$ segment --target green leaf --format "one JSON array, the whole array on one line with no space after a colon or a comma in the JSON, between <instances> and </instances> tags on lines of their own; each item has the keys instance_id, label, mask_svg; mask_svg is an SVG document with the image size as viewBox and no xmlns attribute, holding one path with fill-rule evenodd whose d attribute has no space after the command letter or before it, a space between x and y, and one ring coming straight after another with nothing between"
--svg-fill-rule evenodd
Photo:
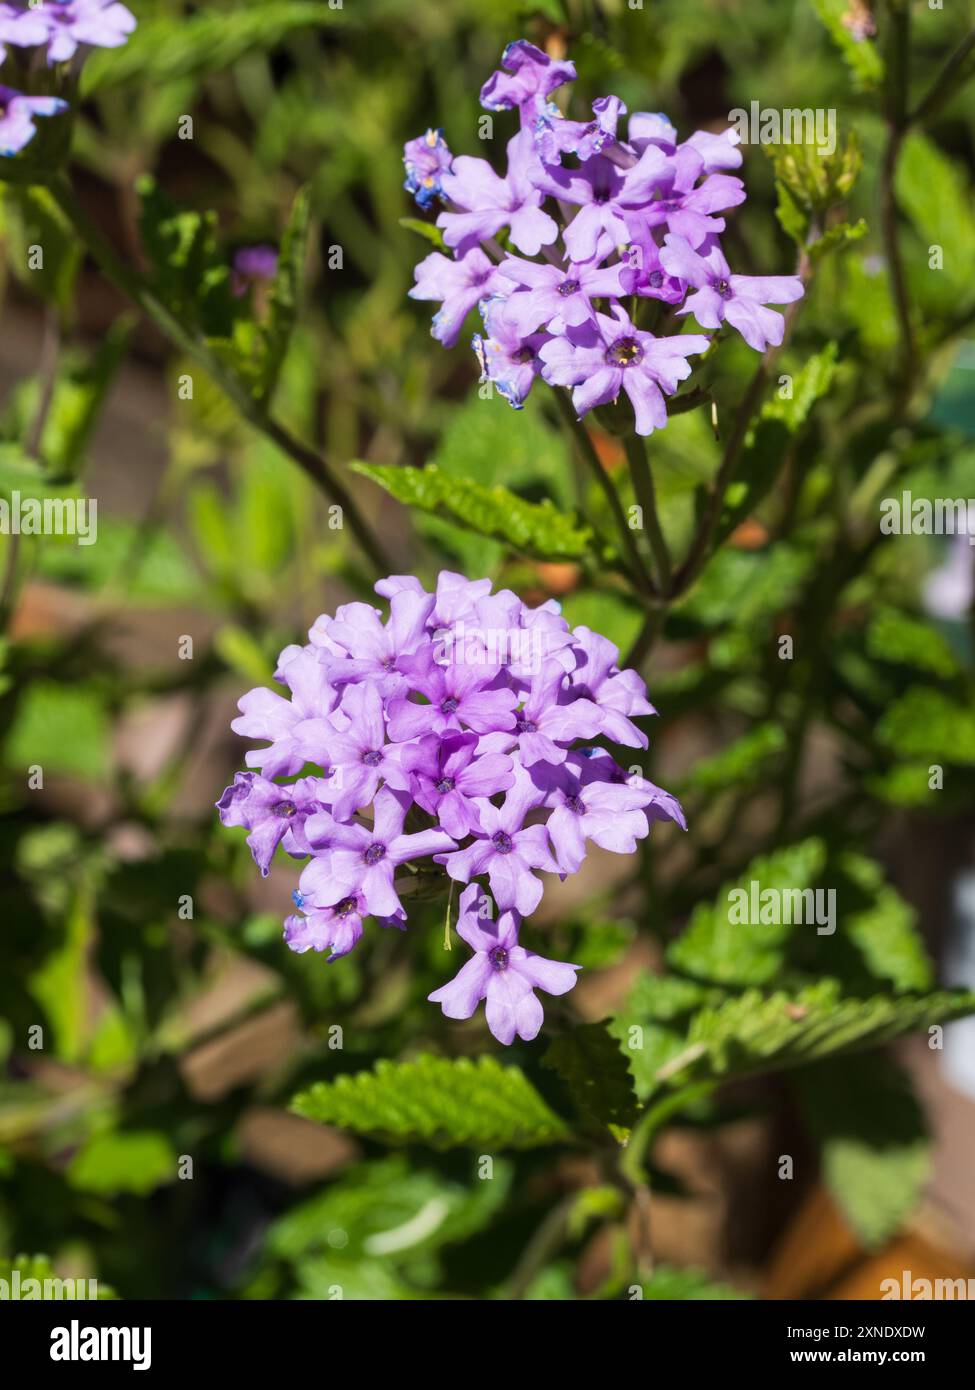
<instances>
[{"instance_id":1,"label":"green leaf","mask_svg":"<svg viewBox=\"0 0 975 1390\"><path fill-rule=\"evenodd\" d=\"M872 615L866 636L866 649L870 656L889 663L915 667L919 670L936 676L951 677L959 673L958 662L948 642L939 630L923 620L911 617L893 608L880 608Z\"/></svg>"},{"instance_id":2,"label":"green leaf","mask_svg":"<svg viewBox=\"0 0 975 1390\"><path fill-rule=\"evenodd\" d=\"M626 1058L638 1098L644 1102L659 1086L657 1072L685 1049L687 1032L692 1014L708 1002L719 1003L724 993L675 976L661 976L644 973L639 976L623 1009L613 1018L608 1027L609 1034L617 1039Z\"/></svg>"},{"instance_id":3,"label":"green leaf","mask_svg":"<svg viewBox=\"0 0 975 1390\"><path fill-rule=\"evenodd\" d=\"M887 708L877 727L877 738L905 758L929 758L934 762L968 766L975 764L975 712L967 705L959 704L940 691L928 686L913 686Z\"/></svg>"},{"instance_id":4,"label":"green leaf","mask_svg":"<svg viewBox=\"0 0 975 1390\"><path fill-rule=\"evenodd\" d=\"M822 349L807 360L792 381L791 397L783 398L777 393L762 409L762 419L780 419L792 433L796 433L806 421L814 404L827 393L834 377L838 355L838 345L831 341Z\"/></svg>"},{"instance_id":5,"label":"green leaf","mask_svg":"<svg viewBox=\"0 0 975 1390\"><path fill-rule=\"evenodd\" d=\"M379 1061L372 1072L344 1075L331 1082L319 1082L293 1099L292 1108L306 1118L386 1139L428 1143L435 1147L481 1144L524 1149L565 1139L567 1126L550 1109L519 1068L502 1065L492 1057L449 1059L423 1055L410 1062Z\"/></svg>"},{"instance_id":6,"label":"green leaf","mask_svg":"<svg viewBox=\"0 0 975 1390\"><path fill-rule=\"evenodd\" d=\"M857 39L844 21L849 19L850 7L847 0L814 0L814 7L831 38L839 50L851 73L854 89L858 91L874 90L882 81L884 74L884 62L872 37L866 36Z\"/></svg>"},{"instance_id":7,"label":"green leaf","mask_svg":"<svg viewBox=\"0 0 975 1390\"><path fill-rule=\"evenodd\" d=\"M786 735L779 724L765 723L755 727L715 754L696 763L686 783L687 787L696 791L714 793L731 788L742 789L756 785L769 773L770 766L786 748Z\"/></svg>"},{"instance_id":8,"label":"green leaf","mask_svg":"<svg viewBox=\"0 0 975 1390\"><path fill-rule=\"evenodd\" d=\"M311 1255L327 1254L338 1264L373 1259L395 1267L430 1252L465 1239L487 1226L509 1194L513 1172L510 1164L496 1159L491 1180L474 1180L470 1185L451 1180L433 1171L413 1168L405 1156L397 1155L378 1161L361 1163L324 1190L288 1210L271 1225L266 1240L266 1254L294 1266ZM335 1232L341 1232L341 1248L336 1245Z\"/></svg>"},{"instance_id":9,"label":"green leaf","mask_svg":"<svg viewBox=\"0 0 975 1390\"><path fill-rule=\"evenodd\" d=\"M968 178L962 167L950 159L935 143L919 132L912 132L905 139L897 166L895 187L899 202L917 230L924 247L923 270L914 280L921 289L940 290L937 303L947 312L957 311L959 296L963 303L971 303L975 278L975 212ZM933 271L928 267L927 250L931 246L940 247L943 254L943 268Z\"/></svg>"},{"instance_id":10,"label":"green leaf","mask_svg":"<svg viewBox=\"0 0 975 1390\"><path fill-rule=\"evenodd\" d=\"M916 913L885 879L884 871L879 864L861 855L850 852L841 855L839 866L847 885L852 885L865 904L851 911L842 888L838 915L844 940L851 942L860 954L871 976L888 982L897 991L927 991L934 985L934 969L916 927Z\"/></svg>"},{"instance_id":11,"label":"green leaf","mask_svg":"<svg viewBox=\"0 0 975 1390\"><path fill-rule=\"evenodd\" d=\"M398 225L404 229L412 231L429 242L438 250L443 251L445 247L442 230L433 223L427 222L417 218L406 217L398 219Z\"/></svg>"},{"instance_id":12,"label":"green leaf","mask_svg":"<svg viewBox=\"0 0 975 1390\"><path fill-rule=\"evenodd\" d=\"M80 1190L105 1196L129 1193L144 1196L166 1183L175 1181L177 1176L177 1156L170 1142L160 1131L122 1131L98 1134L89 1139L73 1157L67 1171L68 1183Z\"/></svg>"},{"instance_id":13,"label":"green leaf","mask_svg":"<svg viewBox=\"0 0 975 1390\"><path fill-rule=\"evenodd\" d=\"M466 529L504 542L511 548L540 559L578 559L594 551L594 540L592 529L560 511L547 499L540 503L527 502L502 486L485 487L471 480L452 477L433 465L423 468L352 463L351 468L384 488L399 501L429 514L442 517Z\"/></svg>"},{"instance_id":14,"label":"green leaf","mask_svg":"<svg viewBox=\"0 0 975 1390\"><path fill-rule=\"evenodd\" d=\"M637 1106L626 1060L616 1039L609 1033L605 1022L578 1025L554 1040L543 1057L543 1065L552 1068L568 1086L574 1100L580 1110L598 1123L620 1130L629 1130L635 1118Z\"/></svg>"},{"instance_id":15,"label":"green leaf","mask_svg":"<svg viewBox=\"0 0 975 1390\"><path fill-rule=\"evenodd\" d=\"M83 249L76 234L59 209L53 197L45 188L36 185L26 187L8 186L4 191L6 208L14 213L5 229L8 239L4 258L26 288L62 310L68 308L83 255ZM44 264L31 267L30 248L40 247Z\"/></svg>"},{"instance_id":16,"label":"green leaf","mask_svg":"<svg viewBox=\"0 0 975 1390\"><path fill-rule=\"evenodd\" d=\"M854 223L844 221L833 225L817 238L809 248L809 256L815 266L826 255L845 249L867 235L869 228L865 220L861 218Z\"/></svg>"},{"instance_id":17,"label":"green leaf","mask_svg":"<svg viewBox=\"0 0 975 1390\"><path fill-rule=\"evenodd\" d=\"M930 1143L920 1109L903 1076L881 1057L850 1058L805 1070L796 1077L801 1101L811 1130L820 1145L822 1179L855 1233L868 1248L878 1248L896 1234L917 1204L930 1174Z\"/></svg>"},{"instance_id":18,"label":"green leaf","mask_svg":"<svg viewBox=\"0 0 975 1390\"><path fill-rule=\"evenodd\" d=\"M975 991L940 991L914 996L875 995L868 998L844 997L839 980L824 979L795 993L778 992L767 996L752 988L714 1008L705 1008L693 1017L687 1038L684 1066L669 1066L668 1080L683 1085L695 1079L721 1080L800 1065L842 1053L875 1047L914 1030L975 1013Z\"/></svg>"},{"instance_id":19,"label":"green leaf","mask_svg":"<svg viewBox=\"0 0 975 1390\"><path fill-rule=\"evenodd\" d=\"M724 985L755 985L769 982L783 966L787 944L796 926L788 922L771 923L731 921L732 893L739 889L748 896L752 882L758 883L760 894L773 889L778 895L788 890L802 891L813 886L825 863L825 848L820 840L811 839L754 860L736 883L725 885L714 905L702 904L696 908L684 933L668 950L667 959L672 967L698 979Z\"/></svg>"},{"instance_id":20,"label":"green leaf","mask_svg":"<svg viewBox=\"0 0 975 1390\"><path fill-rule=\"evenodd\" d=\"M81 469L104 403L125 353L135 322L133 316L123 315L114 322L91 355L69 357L58 377L40 444L40 451L47 465L60 476L74 477Z\"/></svg>"},{"instance_id":21,"label":"green leaf","mask_svg":"<svg viewBox=\"0 0 975 1390\"><path fill-rule=\"evenodd\" d=\"M255 390L256 400L267 401L273 393L278 380L297 317L298 303L303 281L310 225L310 190L306 186L297 193L280 247L276 275L270 291L267 324L263 331L264 349L263 360Z\"/></svg>"},{"instance_id":22,"label":"green leaf","mask_svg":"<svg viewBox=\"0 0 975 1390\"><path fill-rule=\"evenodd\" d=\"M5 744L4 755L7 765L22 772L31 765L40 765L46 775L71 775L98 781L103 778L107 769L109 750L109 723L102 698L93 687L78 684L70 685L41 680L25 688Z\"/></svg>"}]
</instances>

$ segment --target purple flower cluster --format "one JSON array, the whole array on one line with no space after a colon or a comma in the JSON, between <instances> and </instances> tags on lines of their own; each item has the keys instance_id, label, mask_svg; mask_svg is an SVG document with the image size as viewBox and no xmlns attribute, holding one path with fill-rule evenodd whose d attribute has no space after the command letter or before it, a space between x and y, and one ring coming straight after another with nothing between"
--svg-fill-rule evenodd
<instances>
[{"instance_id":1,"label":"purple flower cluster","mask_svg":"<svg viewBox=\"0 0 975 1390\"><path fill-rule=\"evenodd\" d=\"M127 7L116 0L29 0L5 0L0 6L0 64L6 60L8 47L25 50L45 48L47 66L67 63L84 47L117 47L123 45L137 24ZM67 102L52 96L31 96L0 84L0 156L11 157L24 148L36 133L33 117L57 115L67 109Z\"/></svg>"},{"instance_id":2,"label":"purple flower cluster","mask_svg":"<svg viewBox=\"0 0 975 1390\"><path fill-rule=\"evenodd\" d=\"M485 997L489 1027L501 1042L535 1037L543 1019L534 988L560 995L574 984L576 967L538 957L518 945L519 924L536 910L544 891L539 872L565 877L581 868L589 842L616 853L631 853L657 819L672 819L686 829L681 807L669 793L625 769L595 740L646 749L648 738L633 720L655 713L638 674L618 668L618 648L585 626L570 630L554 600L532 609L508 589L492 593L491 584L443 571L432 594L411 576L391 576L375 586L389 604L388 620L369 603L350 603L315 621L307 645L284 649L275 676L289 694L258 688L241 698L234 731L266 744L245 754L247 766L216 803L224 825L245 827L254 859L265 876L278 845L294 858L306 858L284 936L293 951L329 951L329 961L349 952L362 935L365 917L403 929L407 915L400 897L434 874L419 863L428 858L462 885L458 931L475 953L453 981L430 996L450 1018L469 1017Z\"/></svg>"},{"instance_id":3,"label":"purple flower cluster","mask_svg":"<svg viewBox=\"0 0 975 1390\"><path fill-rule=\"evenodd\" d=\"M725 171L741 166L737 132L697 132L682 144L666 116L640 112L629 116L625 140L618 129L627 107L613 95L595 100L589 121L567 120L551 99L552 92L576 76L572 62L557 62L521 39L506 48L501 67L482 87L481 102L488 110L517 110L521 129L508 143L504 177L483 159L451 155L440 131L431 131L405 145L406 186L422 208L443 204L436 221L450 255L433 252L419 263L410 297L439 302L431 333L447 348L456 342L467 314L479 304L485 329L472 340L483 374L515 409L521 407L536 377L570 390L579 417L625 392L633 406L636 432L645 435L667 423L665 397L692 373L687 357L707 350L711 339L699 333L657 337L639 326L641 301L656 300L712 331L727 323L757 352L782 342L785 319L767 305L792 303L803 295L802 282L795 276L752 277L732 274L719 246L725 212L746 200L743 181Z\"/></svg>"}]
</instances>

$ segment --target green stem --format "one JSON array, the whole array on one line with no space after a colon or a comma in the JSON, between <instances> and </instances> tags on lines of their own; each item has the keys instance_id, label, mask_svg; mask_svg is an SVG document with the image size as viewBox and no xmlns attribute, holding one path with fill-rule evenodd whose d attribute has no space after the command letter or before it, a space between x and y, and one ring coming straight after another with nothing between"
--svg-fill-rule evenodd
<instances>
[{"instance_id":1,"label":"green stem","mask_svg":"<svg viewBox=\"0 0 975 1390\"><path fill-rule=\"evenodd\" d=\"M283 424L266 414L235 377L219 360L201 337L181 323L143 278L127 267L81 206L67 177L58 173L47 186L62 212L104 272L127 297L131 299L178 349L200 364L214 382L251 426L261 432L306 473L330 500L342 508L342 513L360 547L380 575L389 574L394 567L380 542L362 516L349 491L325 458L293 436Z\"/></svg>"},{"instance_id":2,"label":"green stem","mask_svg":"<svg viewBox=\"0 0 975 1390\"><path fill-rule=\"evenodd\" d=\"M971 70L966 70L966 63L975 51L975 29L972 29L943 66L928 93L909 118L911 123L924 124L938 114L973 74Z\"/></svg>"},{"instance_id":3,"label":"green stem","mask_svg":"<svg viewBox=\"0 0 975 1390\"><path fill-rule=\"evenodd\" d=\"M577 445L580 455L597 481L605 496L616 525L628 563L628 574L635 587L645 595L654 593L652 582L634 541L633 534L628 525L619 496L600 460L587 430L577 418L569 397L564 391L554 387L553 393L562 416Z\"/></svg>"},{"instance_id":4,"label":"green stem","mask_svg":"<svg viewBox=\"0 0 975 1390\"><path fill-rule=\"evenodd\" d=\"M651 468L642 438L636 435L624 436L624 447L635 494L642 510L645 528L656 567L658 590L665 595L669 593L672 576L672 564L669 549L660 523Z\"/></svg>"}]
</instances>

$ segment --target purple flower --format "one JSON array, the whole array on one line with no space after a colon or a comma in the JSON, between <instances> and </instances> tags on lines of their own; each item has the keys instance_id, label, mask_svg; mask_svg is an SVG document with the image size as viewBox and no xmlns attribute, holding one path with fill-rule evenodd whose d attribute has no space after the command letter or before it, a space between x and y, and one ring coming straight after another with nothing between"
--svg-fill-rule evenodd
<instances>
[{"instance_id":1,"label":"purple flower","mask_svg":"<svg viewBox=\"0 0 975 1390\"><path fill-rule=\"evenodd\" d=\"M424 135L407 142L404 148L403 161L407 176L404 185L421 208L427 209L436 201L444 198L441 182L442 176L451 169L452 156L440 130L428 129Z\"/></svg>"},{"instance_id":2,"label":"purple flower","mask_svg":"<svg viewBox=\"0 0 975 1390\"><path fill-rule=\"evenodd\" d=\"M666 163L664 174L654 186L651 199L640 203L629 219L631 225L653 228L665 225L674 233L684 237L692 247L698 247L708 236L723 231L725 219L714 217L714 213L740 204L746 197L742 180L726 174L711 174L697 187L697 181L703 173L703 157L689 146L681 146ZM648 145L648 152L655 148Z\"/></svg>"},{"instance_id":3,"label":"purple flower","mask_svg":"<svg viewBox=\"0 0 975 1390\"><path fill-rule=\"evenodd\" d=\"M263 876L268 876L270 862L279 844L290 854L299 857L311 853L302 829L307 817L321 811L329 798L323 778L304 778L287 785L278 784L252 772L236 773L234 783L227 787L216 804L224 826L242 826L251 831L246 841Z\"/></svg>"},{"instance_id":4,"label":"purple flower","mask_svg":"<svg viewBox=\"0 0 975 1390\"><path fill-rule=\"evenodd\" d=\"M461 896L457 932L475 953L451 981L429 995L429 1001L440 1003L446 1018L470 1019L482 999L486 1000L486 1019L493 1036L506 1046L517 1036L528 1042L537 1036L543 1021L543 1009L533 990L540 989L552 995L563 995L575 985L578 966L546 959L518 945L519 916L513 911L503 911L496 922L492 921L492 902L477 885L470 885Z\"/></svg>"},{"instance_id":5,"label":"purple flower","mask_svg":"<svg viewBox=\"0 0 975 1390\"><path fill-rule=\"evenodd\" d=\"M316 626L318 640L327 638L328 649L321 659L330 681L337 685L366 680L373 682L382 696L388 698L405 693L408 687L406 660L428 641L426 627L436 599L422 591L401 591L391 597L389 622L383 626L380 612L369 604L355 603L343 606L334 619L323 618Z\"/></svg>"},{"instance_id":6,"label":"purple flower","mask_svg":"<svg viewBox=\"0 0 975 1390\"><path fill-rule=\"evenodd\" d=\"M719 133L698 130L679 146L676 129L663 114L639 112L631 116L628 123L628 143L634 149L641 153L650 142L671 157L680 149L689 148L699 154L703 162L703 173L708 174L721 170L740 167L742 163L739 134L732 126Z\"/></svg>"},{"instance_id":7,"label":"purple flower","mask_svg":"<svg viewBox=\"0 0 975 1390\"><path fill-rule=\"evenodd\" d=\"M500 667L481 662L455 661L445 665L437 664L431 652L412 661L408 682L410 690L424 697L427 703L420 704L406 698L397 698L390 701L388 714L390 735L396 742L402 742L426 733L445 733L466 728L480 733L513 728L517 695L509 689L488 689L499 674Z\"/></svg>"},{"instance_id":8,"label":"purple flower","mask_svg":"<svg viewBox=\"0 0 975 1390\"><path fill-rule=\"evenodd\" d=\"M534 129L535 147L543 163L558 164L563 155L572 154L585 161L597 154L606 146L615 143L619 117L626 112L626 105L614 95L593 101L593 121L579 122L565 119L556 105L541 98L536 98L536 117Z\"/></svg>"},{"instance_id":9,"label":"purple flower","mask_svg":"<svg viewBox=\"0 0 975 1390\"><path fill-rule=\"evenodd\" d=\"M260 768L266 778L293 774L301 770L307 759L296 737L305 721L326 719L338 703L339 693L329 685L326 672L315 649L291 647L282 653L275 678L290 687L292 699L288 700L267 688L255 688L237 702L242 716L232 721L231 728L244 737L270 739L269 747L249 751L244 758L248 766Z\"/></svg>"},{"instance_id":10,"label":"purple flower","mask_svg":"<svg viewBox=\"0 0 975 1390\"><path fill-rule=\"evenodd\" d=\"M412 834L403 834L403 824L410 797L387 787L375 794L374 821L371 827L356 823L343 824L329 812L321 812L305 821L305 834L316 855L302 873L298 884L302 899L316 908L331 907L349 897L360 896L366 913L382 917L405 917L394 883L394 871L406 862L447 851L455 847L453 839L442 830L431 829Z\"/></svg>"},{"instance_id":11,"label":"purple flower","mask_svg":"<svg viewBox=\"0 0 975 1390\"><path fill-rule=\"evenodd\" d=\"M669 304L677 304L682 302L687 292L687 282L667 274L660 260L660 250L649 228L635 226L631 224L632 243L622 254L622 260L629 269L629 291L641 297L656 299ZM639 220L635 216L631 222Z\"/></svg>"},{"instance_id":12,"label":"purple flower","mask_svg":"<svg viewBox=\"0 0 975 1390\"><path fill-rule=\"evenodd\" d=\"M352 684L345 687L336 717L306 721L297 729L295 739L304 759L332 769L329 785L333 815L341 822L371 802L384 782L403 791L409 788L408 780L400 764L400 751L388 742L382 698L373 684Z\"/></svg>"},{"instance_id":13,"label":"purple flower","mask_svg":"<svg viewBox=\"0 0 975 1390\"><path fill-rule=\"evenodd\" d=\"M284 921L284 939L289 948L296 953L303 953L309 950L319 952L329 949L328 964L349 953L363 934L363 918L367 913L364 899L358 894L353 894L326 908L315 908L306 913L289 915Z\"/></svg>"},{"instance_id":14,"label":"purple flower","mask_svg":"<svg viewBox=\"0 0 975 1390\"><path fill-rule=\"evenodd\" d=\"M552 809L546 825L555 858L564 875L577 872L586 854L586 841L590 840L602 848L617 853L633 853L637 842L649 834L650 824L644 808L655 805L653 818L679 818L663 806L656 793L667 796L644 779L613 780L610 769L626 777L611 758L589 760L580 754L570 753L565 763L556 769L542 764L532 770L532 779L546 795L546 802Z\"/></svg>"},{"instance_id":15,"label":"purple flower","mask_svg":"<svg viewBox=\"0 0 975 1390\"><path fill-rule=\"evenodd\" d=\"M596 406L615 400L625 390L634 408L636 433L646 435L666 424L667 416L663 392L672 393L691 372L686 356L707 350L709 339L699 335L684 335L660 338L636 329L625 312L617 305L612 318L598 313L595 325L585 325L566 336L555 337L541 349L544 379L555 385L573 386L573 404L580 417Z\"/></svg>"},{"instance_id":16,"label":"purple flower","mask_svg":"<svg viewBox=\"0 0 975 1390\"><path fill-rule=\"evenodd\" d=\"M481 369L480 381L492 381L500 394L514 409L521 409L540 369L539 349L548 338L546 333L523 333L506 321L503 309L509 301L497 296L481 303L486 335L474 334L472 344Z\"/></svg>"},{"instance_id":17,"label":"purple flower","mask_svg":"<svg viewBox=\"0 0 975 1390\"><path fill-rule=\"evenodd\" d=\"M631 669L619 671L619 649L606 638L581 625L573 631L573 650L578 664L570 677L570 690L595 703L601 714L600 732L615 743L644 748L648 746L648 737L631 722L633 717L654 715L656 711L646 698L646 687L637 672Z\"/></svg>"},{"instance_id":18,"label":"purple flower","mask_svg":"<svg viewBox=\"0 0 975 1390\"><path fill-rule=\"evenodd\" d=\"M473 247L453 261L439 252L430 253L415 269L416 283L409 293L410 297L421 300L442 301L442 307L434 317L430 333L446 347L452 347L457 341L464 319L480 300L498 291L504 283L500 278L496 267L480 248Z\"/></svg>"},{"instance_id":19,"label":"purple flower","mask_svg":"<svg viewBox=\"0 0 975 1390\"><path fill-rule=\"evenodd\" d=\"M403 757L403 767L414 775L413 794L418 805L438 819L441 826L455 841L482 827L474 798L487 798L510 788L514 781L512 758L497 753L478 756L479 737L471 733L452 733L443 737L429 736L406 748Z\"/></svg>"},{"instance_id":20,"label":"purple flower","mask_svg":"<svg viewBox=\"0 0 975 1390\"><path fill-rule=\"evenodd\" d=\"M231 289L235 296L242 297L254 283L273 281L277 272L278 253L275 247L265 244L239 249L234 257L231 275Z\"/></svg>"},{"instance_id":21,"label":"purple flower","mask_svg":"<svg viewBox=\"0 0 975 1390\"><path fill-rule=\"evenodd\" d=\"M127 8L116 0L49 0L38 10L48 25L48 62L52 64L71 60L80 45L110 48L124 45L136 26L136 19Z\"/></svg>"},{"instance_id":22,"label":"purple flower","mask_svg":"<svg viewBox=\"0 0 975 1390\"><path fill-rule=\"evenodd\" d=\"M437 226L443 230L445 245L463 250L477 242L489 239L504 228L509 228L512 243L527 256L537 254L542 246L554 242L558 234L558 225L551 216L540 209L544 196L531 179L539 165L530 133L524 130L510 140L507 147L508 175L502 179L486 160L463 155L455 159L450 173L441 179L443 194L458 211L444 211L437 217Z\"/></svg>"},{"instance_id":23,"label":"purple flower","mask_svg":"<svg viewBox=\"0 0 975 1390\"><path fill-rule=\"evenodd\" d=\"M556 62L535 46L523 39L507 45L501 60L503 71L495 71L481 89L480 98L482 106L489 110L518 109L530 119L534 112L536 96L544 98L566 82L574 80L576 75L575 65L570 61Z\"/></svg>"},{"instance_id":24,"label":"purple flower","mask_svg":"<svg viewBox=\"0 0 975 1390\"><path fill-rule=\"evenodd\" d=\"M804 293L802 281L796 276L755 277L732 274L717 242L704 247L697 253L680 237L671 234L666 237L660 260L668 272L686 280L696 288L679 312L682 316L692 312L702 328L715 329L725 320L738 330L749 346L758 351L781 344L784 333L784 319L782 315L766 307L768 303L785 304L798 300Z\"/></svg>"},{"instance_id":25,"label":"purple flower","mask_svg":"<svg viewBox=\"0 0 975 1390\"><path fill-rule=\"evenodd\" d=\"M49 30L47 19L35 8L25 8L18 4L0 3L0 63L6 58L4 44L10 44L17 47L31 47L43 45L47 42Z\"/></svg>"},{"instance_id":26,"label":"purple flower","mask_svg":"<svg viewBox=\"0 0 975 1390\"><path fill-rule=\"evenodd\" d=\"M11 157L20 152L32 139L36 133L34 117L56 115L67 109L67 103L55 97L37 97L25 95L0 84L0 157Z\"/></svg>"},{"instance_id":27,"label":"purple flower","mask_svg":"<svg viewBox=\"0 0 975 1390\"><path fill-rule=\"evenodd\" d=\"M495 901L504 909L515 908L524 916L529 916L537 907L543 892L543 886L532 870L558 871L544 826L540 824L524 825L525 816L537 797L537 791L523 774L522 778L506 796L500 809L485 799L478 801L477 808L481 825L471 845L451 853L435 856L435 862L443 864L451 878L464 883L484 874L488 876Z\"/></svg>"},{"instance_id":28,"label":"purple flower","mask_svg":"<svg viewBox=\"0 0 975 1390\"><path fill-rule=\"evenodd\" d=\"M529 768L539 761L556 764L565 760L567 745L577 738L591 739L601 731L602 717L599 707L589 700L565 689L566 677L565 669L556 658L545 662L541 670L534 676L523 707L516 712L512 734L499 732L488 735L483 746L491 751L509 751L517 746L521 766Z\"/></svg>"},{"instance_id":29,"label":"purple flower","mask_svg":"<svg viewBox=\"0 0 975 1390\"><path fill-rule=\"evenodd\" d=\"M548 168L535 180L542 189L561 202L577 205L579 210L564 232L564 240L568 255L576 264L592 260L598 253L603 258L610 250L629 241L629 230L622 201L625 191L625 174L604 155L596 155L587 160L576 170Z\"/></svg>"},{"instance_id":30,"label":"purple flower","mask_svg":"<svg viewBox=\"0 0 975 1390\"><path fill-rule=\"evenodd\" d=\"M569 264L565 267L509 257L499 265L500 274L523 291L511 294L502 311L502 318L524 337L534 332L542 325L550 325L553 332L561 332L563 326L572 327L595 320L593 298L620 297L632 291L637 275L622 264L604 267L593 263Z\"/></svg>"}]
</instances>

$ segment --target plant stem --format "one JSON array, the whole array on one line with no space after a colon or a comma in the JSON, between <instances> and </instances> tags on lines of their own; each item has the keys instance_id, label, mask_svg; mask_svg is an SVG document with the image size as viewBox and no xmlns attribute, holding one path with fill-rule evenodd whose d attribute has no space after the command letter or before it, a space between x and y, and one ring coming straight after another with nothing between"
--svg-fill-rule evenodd
<instances>
[{"instance_id":1,"label":"plant stem","mask_svg":"<svg viewBox=\"0 0 975 1390\"><path fill-rule=\"evenodd\" d=\"M636 434L624 436L624 446L635 494L642 510L645 528L656 567L658 589L663 596L669 593L672 576L672 564L669 549L660 523L651 468L642 438Z\"/></svg>"},{"instance_id":2,"label":"plant stem","mask_svg":"<svg viewBox=\"0 0 975 1390\"><path fill-rule=\"evenodd\" d=\"M911 123L923 124L938 114L972 75L972 71L965 71L965 64L975 50L975 29L972 29L966 36L945 63L927 94L909 118Z\"/></svg>"},{"instance_id":3,"label":"plant stem","mask_svg":"<svg viewBox=\"0 0 975 1390\"><path fill-rule=\"evenodd\" d=\"M553 393L562 416L575 440L580 454L594 476L605 496L615 521L629 565L630 579L643 594L653 594L654 586L637 548L621 504L619 496L600 460L587 430L577 418L569 397L564 391L554 387Z\"/></svg>"},{"instance_id":4,"label":"plant stem","mask_svg":"<svg viewBox=\"0 0 975 1390\"><path fill-rule=\"evenodd\" d=\"M180 322L142 277L127 267L81 206L66 176L58 173L47 185L61 210L104 272L127 297L131 299L177 348L199 363L249 424L262 433L306 473L330 500L342 508L342 513L360 547L379 575L390 573L394 567L380 542L362 516L349 491L325 458L293 436L285 426L265 412L235 377L219 360L200 336Z\"/></svg>"}]
</instances>

